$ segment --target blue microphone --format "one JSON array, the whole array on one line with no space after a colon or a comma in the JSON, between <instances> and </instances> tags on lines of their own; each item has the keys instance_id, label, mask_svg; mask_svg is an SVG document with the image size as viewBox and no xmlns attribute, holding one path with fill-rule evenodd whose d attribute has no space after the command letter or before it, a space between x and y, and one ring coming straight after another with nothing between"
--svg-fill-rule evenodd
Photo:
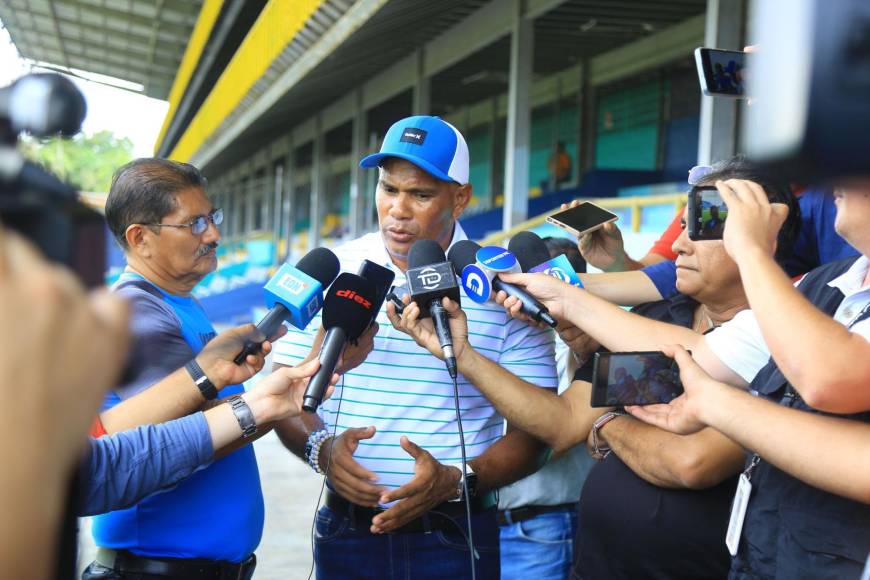
<instances>
[{"instance_id":1,"label":"blue microphone","mask_svg":"<svg viewBox=\"0 0 870 580\"><path fill-rule=\"evenodd\" d=\"M257 328L267 340L273 337L281 324L285 321L300 329L304 329L322 307L324 290L333 282L339 273L340 265L339 260L331 250L322 247L313 249L300 260L295 267L285 262L264 287L265 303L270 309L264 318L257 324ZM249 354L256 352L262 344L247 340L245 346L233 361L237 364L241 364Z\"/></svg>"},{"instance_id":2,"label":"blue microphone","mask_svg":"<svg viewBox=\"0 0 870 580\"><path fill-rule=\"evenodd\" d=\"M533 273L544 273L573 286L583 287L582 283L566 255L562 254L552 258L543 240L535 232L524 231L513 237L508 246L510 250L517 258L524 272Z\"/></svg>"},{"instance_id":3,"label":"blue microphone","mask_svg":"<svg viewBox=\"0 0 870 580\"><path fill-rule=\"evenodd\" d=\"M505 282L498 277L498 273L518 273L522 271L516 256L508 250L495 246L481 247L473 241L461 240L453 245L447 253L457 275L461 277L462 285L467 295L475 302L484 303L492 299L494 293L503 290L510 296L514 296L520 300L523 312L535 320L544 322L554 328L558 323L550 314L547 308L521 287Z\"/></svg>"}]
</instances>

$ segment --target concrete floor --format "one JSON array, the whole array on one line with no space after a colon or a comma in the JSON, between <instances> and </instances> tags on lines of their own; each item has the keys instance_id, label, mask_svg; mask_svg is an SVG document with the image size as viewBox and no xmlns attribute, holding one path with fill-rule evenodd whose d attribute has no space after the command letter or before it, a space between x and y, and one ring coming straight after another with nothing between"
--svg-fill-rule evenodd
<instances>
[{"instance_id":1,"label":"concrete floor","mask_svg":"<svg viewBox=\"0 0 870 580\"><path fill-rule=\"evenodd\" d=\"M255 442L255 446L265 500L266 517L263 538L257 551L258 563L255 580L295 580L308 578L311 562L311 527L322 479L282 446L274 432ZM90 519L81 519L80 545L80 567L83 568L93 560L94 547L90 532Z\"/></svg>"}]
</instances>

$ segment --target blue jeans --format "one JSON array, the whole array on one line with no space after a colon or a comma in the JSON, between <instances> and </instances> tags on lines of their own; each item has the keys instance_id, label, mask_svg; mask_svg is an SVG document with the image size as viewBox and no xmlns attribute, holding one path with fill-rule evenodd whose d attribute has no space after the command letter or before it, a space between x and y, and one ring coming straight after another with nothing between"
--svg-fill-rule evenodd
<instances>
[{"instance_id":1,"label":"blue jeans","mask_svg":"<svg viewBox=\"0 0 870 580\"><path fill-rule=\"evenodd\" d=\"M569 577L572 564L573 542L577 527L577 509L567 507L564 511L545 513L518 523L510 523L500 527L501 570L501 580L527 580L531 578L538 580L564 580Z\"/></svg>"},{"instance_id":2,"label":"blue jeans","mask_svg":"<svg viewBox=\"0 0 870 580\"><path fill-rule=\"evenodd\" d=\"M371 534L367 526L353 526L349 518L337 515L327 507L322 507L316 516L315 535L315 560L318 580L358 579L387 580L399 580L454 579L471 578L469 551L464 534L467 526L465 517L453 519L458 527L429 533ZM480 557L476 561L476 575L479 580L497 580L499 576L499 531L493 510L472 515L474 545Z\"/></svg>"}]
</instances>

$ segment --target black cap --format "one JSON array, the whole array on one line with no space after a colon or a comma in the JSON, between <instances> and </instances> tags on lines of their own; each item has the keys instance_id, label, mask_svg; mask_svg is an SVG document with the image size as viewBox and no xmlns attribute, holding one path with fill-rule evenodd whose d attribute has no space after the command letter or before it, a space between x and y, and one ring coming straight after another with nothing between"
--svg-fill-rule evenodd
<instances>
[{"instance_id":1,"label":"black cap","mask_svg":"<svg viewBox=\"0 0 870 580\"><path fill-rule=\"evenodd\" d=\"M310 251L300 259L296 266L297 269L319 281L324 288L328 287L336 278L339 274L340 266L339 260L331 250L322 247L318 247Z\"/></svg>"},{"instance_id":2,"label":"black cap","mask_svg":"<svg viewBox=\"0 0 870 580\"><path fill-rule=\"evenodd\" d=\"M408 255L408 269L427 266L433 264L442 263L447 261L444 251L438 243L432 240L426 239L419 239L412 245Z\"/></svg>"},{"instance_id":3,"label":"black cap","mask_svg":"<svg viewBox=\"0 0 870 580\"><path fill-rule=\"evenodd\" d=\"M322 321L325 329L337 327L344 329L348 340L354 340L362 334L372 321L377 295L374 283L356 274L348 273L342 273L331 286L325 298L322 313Z\"/></svg>"},{"instance_id":4,"label":"black cap","mask_svg":"<svg viewBox=\"0 0 870 580\"><path fill-rule=\"evenodd\" d=\"M538 235L529 231L523 231L514 236L510 241L507 249L514 254L518 261L523 272L528 272L533 268L548 261L551 257L546 245Z\"/></svg>"},{"instance_id":5,"label":"black cap","mask_svg":"<svg viewBox=\"0 0 870 580\"><path fill-rule=\"evenodd\" d=\"M470 240L461 240L452 245L448 253L449 259L453 266L455 273L460 277L464 268L468 265L476 262L476 255L481 246L475 242Z\"/></svg>"}]
</instances>

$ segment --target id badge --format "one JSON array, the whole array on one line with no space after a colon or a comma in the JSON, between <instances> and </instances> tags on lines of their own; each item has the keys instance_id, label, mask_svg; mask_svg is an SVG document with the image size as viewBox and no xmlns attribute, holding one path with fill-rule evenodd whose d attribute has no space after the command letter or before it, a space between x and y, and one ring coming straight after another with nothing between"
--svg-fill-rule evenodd
<instances>
[{"instance_id":1,"label":"id badge","mask_svg":"<svg viewBox=\"0 0 870 580\"><path fill-rule=\"evenodd\" d=\"M737 556L738 548L752 487L749 477L746 473L741 473L739 479L735 496L732 505L731 513L726 535L726 545L731 556Z\"/></svg>"}]
</instances>

